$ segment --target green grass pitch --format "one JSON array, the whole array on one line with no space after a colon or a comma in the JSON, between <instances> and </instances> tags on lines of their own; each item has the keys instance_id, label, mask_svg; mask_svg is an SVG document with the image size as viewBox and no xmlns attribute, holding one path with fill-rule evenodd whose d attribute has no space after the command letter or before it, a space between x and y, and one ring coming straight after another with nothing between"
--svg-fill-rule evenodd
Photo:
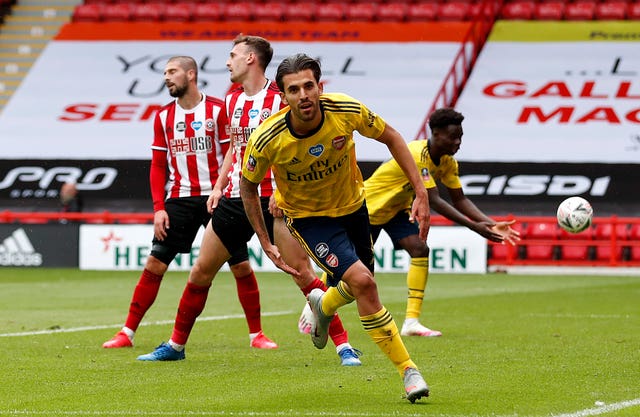
<instances>
[{"instance_id":1,"label":"green grass pitch","mask_svg":"<svg viewBox=\"0 0 640 417\"><path fill-rule=\"evenodd\" d=\"M297 320L305 300L286 274L260 273L264 331L281 346L272 352L249 349L248 333L231 274L222 272L215 280L206 307L188 342L185 361L150 363L136 361L137 355L149 352L169 338L178 301L188 274L174 271L166 275L158 298L137 332L134 349L104 349L100 346L122 326L139 272L80 271L71 269L16 269L0 268L0 415L6 416L328 416L533 417L640 416L640 278L631 276L594 276L548 275L431 275L421 318L425 325L443 331L441 338L405 338L406 346L431 387L431 396L412 405L404 399L400 375L362 330L354 304L340 310L353 346L363 351L361 368L342 368L331 342L324 351L315 349L308 336L297 333ZM378 274L377 279L382 300L400 326L404 317L406 289L404 274Z\"/></svg>"}]
</instances>

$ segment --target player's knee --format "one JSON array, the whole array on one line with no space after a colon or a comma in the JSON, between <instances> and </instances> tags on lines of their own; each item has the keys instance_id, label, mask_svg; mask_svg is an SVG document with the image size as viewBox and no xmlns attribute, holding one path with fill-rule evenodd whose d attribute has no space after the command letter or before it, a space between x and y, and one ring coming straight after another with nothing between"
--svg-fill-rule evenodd
<instances>
[{"instance_id":1,"label":"player's knee","mask_svg":"<svg viewBox=\"0 0 640 417\"><path fill-rule=\"evenodd\" d=\"M429 255L430 250L428 246L424 244L420 245L416 245L409 248L407 250L408 253L411 258L421 258L428 257Z\"/></svg>"},{"instance_id":2,"label":"player's knee","mask_svg":"<svg viewBox=\"0 0 640 417\"><path fill-rule=\"evenodd\" d=\"M153 244L150 254L153 258L167 266L173 261L178 252L176 250L163 245L157 244ZM151 257L148 258L151 259Z\"/></svg>"},{"instance_id":3,"label":"player's knee","mask_svg":"<svg viewBox=\"0 0 640 417\"><path fill-rule=\"evenodd\" d=\"M211 283L217 271L205 263L197 261L192 268L190 272L189 279L190 282L199 285L207 285Z\"/></svg>"},{"instance_id":4,"label":"player's knee","mask_svg":"<svg viewBox=\"0 0 640 417\"><path fill-rule=\"evenodd\" d=\"M251 274L253 270L249 261L245 261L232 265L230 265L230 269L234 276L234 277L239 278L245 277Z\"/></svg>"}]
</instances>

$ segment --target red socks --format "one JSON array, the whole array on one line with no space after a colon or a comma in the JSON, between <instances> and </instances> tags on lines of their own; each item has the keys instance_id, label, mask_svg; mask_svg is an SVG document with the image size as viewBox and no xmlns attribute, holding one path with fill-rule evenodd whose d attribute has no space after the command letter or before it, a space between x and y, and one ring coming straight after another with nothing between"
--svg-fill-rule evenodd
<instances>
[{"instance_id":1,"label":"red socks","mask_svg":"<svg viewBox=\"0 0 640 417\"><path fill-rule=\"evenodd\" d=\"M172 335L171 340L177 344L185 345L195 322L197 317L201 314L205 306L211 284L205 287L196 285L188 282L186 286L180 301Z\"/></svg>"},{"instance_id":2,"label":"red socks","mask_svg":"<svg viewBox=\"0 0 640 417\"><path fill-rule=\"evenodd\" d=\"M249 333L257 333L261 331L261 317L260 294L258 285L254 271L243 277L235 277L236 281L238 297L244 311L246 319L249 329Z\"/></svg>"},{"instance_id":3,"label":"red socks","mask_svg":"<svg viewBox=\"0 0 640 417\"><path fill-rule=\"evenodd\" d=\"M125 324L126 327L134 331L136 331L142 319L155 300L159 290L163 276L154 274L146 269L144 269L141 275L138 283L135 288L130 305L129 312Z\"/></svg>"}]
</instances>

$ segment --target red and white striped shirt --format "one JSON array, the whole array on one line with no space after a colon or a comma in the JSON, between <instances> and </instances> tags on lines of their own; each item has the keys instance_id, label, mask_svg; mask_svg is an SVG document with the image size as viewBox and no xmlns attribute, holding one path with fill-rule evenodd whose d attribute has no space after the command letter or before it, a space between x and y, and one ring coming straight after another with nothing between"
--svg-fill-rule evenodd
<instances>
[{"instance_id":1,"label":"red and white striped shirt","mask_svg":"<svg viewBox=\"0 0 640 417\"><path fill-rule=\"evenodd\" d=\"M229 138L226 129L228 123L222 100L201 93L203 99L194 109L185 110L179 105L177 99L161 108L156 115L154 123L154 137L152 145L152 157L150 179L154 210L164 209L164 198L171 198L209 195L218 177L218 173L229 145Z\"/></svg>"},{"instance_id":2,"label":"red and white striped shirt","mask_svg":"<svg viewBox=\"0 0 640 417\"><path fill-rule=\"evenodd\" d=\"M280 97L278 88L275 82L267 80L263 89L254 96L247 96L242 87L231 91L226 97L225 102L230 126L229 131L233 148L233 160L228 175L229 182L225 190L225 197L230 198L240 198L240 179L242 172L242 163L247 143L250 135L262 122L285 106ZM274 193L275 183L270 171L259 186L259 196L268 197Z\"/></svg>"}]
</instances>

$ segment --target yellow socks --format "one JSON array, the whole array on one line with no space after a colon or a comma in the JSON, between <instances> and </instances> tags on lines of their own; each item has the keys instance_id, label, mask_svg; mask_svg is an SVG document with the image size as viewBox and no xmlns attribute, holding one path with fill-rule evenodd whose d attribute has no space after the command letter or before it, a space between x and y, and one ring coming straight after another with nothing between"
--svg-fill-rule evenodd
<instances>
[{"instance_id":1,"label":"yellow socks","mask_svg":"<svg viewBox=\"0 0 640 417\"><path fill-rule=\"evenodd\" d=\"M399 334L397 326L391 315L384 306L380 311L371 315L361 316L360 319L365 330L382 351L392 362L396 367L401 376L403 376L405 368L410 367L418 369L416 364L412 361L406 348Z\"/></svg>"},{"instance_id":2,"label":"yellow socks","mask_svg":"<svg viewBox=\"0 0 640 417\"><path fill-rule=\"evenodd\" d=\"M406 318L408 319L413 318L417 319L420 315L426 286L428 277L428 257L423 258L413 258L412 257L407 276L408 297L407 299Z\"/></svg>"},{"instance_id":3,"label":"yellow socks","mask_svg":"<svg viewBox=\"0 0 640 417\"><path fill-rule=\"evenodd\" d=\"M322 309L324 313L329 316L334 314L339 308L354 301L354 297L346 288L341 280L336 287L329 287L324 296L322 300Z\"/></svg>"}]
</instances>

